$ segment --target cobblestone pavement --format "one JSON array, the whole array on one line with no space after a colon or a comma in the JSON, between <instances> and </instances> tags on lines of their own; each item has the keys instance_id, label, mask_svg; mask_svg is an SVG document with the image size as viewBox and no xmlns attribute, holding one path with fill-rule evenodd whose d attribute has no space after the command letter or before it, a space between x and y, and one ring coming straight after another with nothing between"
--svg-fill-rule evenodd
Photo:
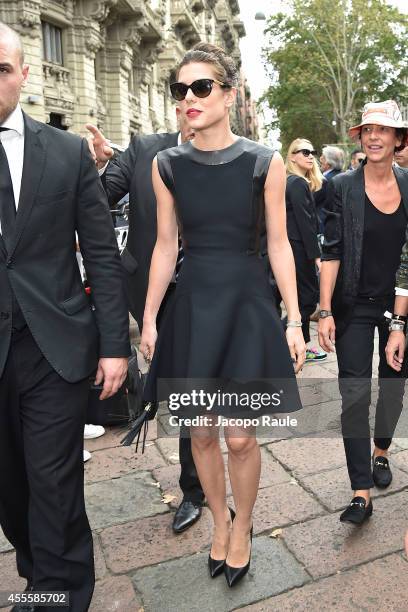
<instances>
[{"instance_id":1,"label":"cobblestone pavement","mask_svg":"<svg viewBox=\"0 0 408 612\"><path fill-rule=\"evenodd\" d=\"M340 410L335 357L331 355L324 363L306 365L301 376L301 389L305 405L313 418L301 423L302 436L287 427L273 438L260 438L263 465L260 489L254 515L253 558L249 575L233 589L228 588L222 575L213 581L209 578L206 565L211 535L210 511L205 507L201 520L185 533L177 536L172 533L171 526L174 511L180 499L177 437L157 437L157 423L150 427L148 445L144 454L135 454L134 448L120 448L118 431L111 428L99 439L86 441L85 447L92 452L92 458L85 466L87 510L94 533L97 582L91 611L116 612L195 612L241 610L259 612L264 610L339 611L407 611L408 567L403 551L404 534L408 524L408 438L396 437L392 447L393 484L386 491L374 490L374 515L361 529L343 525L338 520L339 510L350 501L350 493L342 443L338 435ZM4 537L0 537L0 589L23 589L25 584L16 574L14 553ZM314 381L319 378L325 381L321 389ZM165 424L165 413L160 421Z\"/></svg>"}]
</instances>

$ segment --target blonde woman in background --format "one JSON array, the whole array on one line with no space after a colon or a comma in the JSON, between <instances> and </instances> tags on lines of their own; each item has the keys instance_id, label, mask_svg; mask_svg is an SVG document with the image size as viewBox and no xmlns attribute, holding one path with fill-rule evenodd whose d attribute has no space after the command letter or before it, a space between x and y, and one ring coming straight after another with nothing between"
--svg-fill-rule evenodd
<instances>
[{"instance_id":1,"label":"blonde woman in background","mask_svg":"<svg viewBox=\"0 0 408 612\"><path fill-rule=\"evenodd\" d=\"M320 250L318 242L318 223L313 193L321 189L323 178L315 157L316 153L310 141L299 138L290 143L285 163L287 174L286 197L287 231L295 260L299 306L301 315L303 335L306 343L310 342L310 315L315 311L319 295L318 277L316 268L320 270ZM308 346L306 354L306 362L317 362L326 358L328 354ZM282 299L278 293L278 302Z\"/></svg>"}]
</instances>

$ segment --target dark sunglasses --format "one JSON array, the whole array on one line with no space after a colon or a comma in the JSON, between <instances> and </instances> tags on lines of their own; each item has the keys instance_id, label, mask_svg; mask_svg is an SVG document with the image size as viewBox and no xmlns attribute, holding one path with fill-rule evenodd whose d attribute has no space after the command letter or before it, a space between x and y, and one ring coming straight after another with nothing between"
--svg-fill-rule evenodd
<instances>
[{"instance_id":1,"label":"dark sunglasses","mask_svg":"<svg viewBox=\"0 0 408 612\"><path fill-rule=\"evenodd\" d=\"M226 87L226 85L216 79L210 79L204 78L196 80L189 85L181 82L175 82L170 84L170 88L171 94L174 99L178 101L184 100L190 88L195 96L199 98L203 98L208 97L211 93L214 83L216 83L222 87Z\"/></svg>"},{"instance_id":2,"label":"dark sunglasses","mask_svg":"<svg viewBox=\"0 0 408 612\"><path fill-rule=\"evenodd\" d=\"M315 150L304 149L300 149L294 152L295 154L301 152L305 157L309 157L310 155L315 156L317 155L317 151Z\"/></svg>"}]
</instances>

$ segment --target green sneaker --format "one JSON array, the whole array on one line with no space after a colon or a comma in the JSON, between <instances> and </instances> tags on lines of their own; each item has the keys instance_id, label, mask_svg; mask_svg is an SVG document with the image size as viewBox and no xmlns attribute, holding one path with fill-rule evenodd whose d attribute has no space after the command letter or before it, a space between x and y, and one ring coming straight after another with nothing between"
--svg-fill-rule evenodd
<instances>
[{"instance_id":1,"label":"green sneaker","mask_svg":"<svg viewBox=\"0 0 408 612\"><path fill-rule=\"evenodd\" d=\"M326 359L327 359L327 353L326 353L315 348L307 348L306 351L306 356L305 363L316 362L320 362Z\"/></svg>"}]
</instances>

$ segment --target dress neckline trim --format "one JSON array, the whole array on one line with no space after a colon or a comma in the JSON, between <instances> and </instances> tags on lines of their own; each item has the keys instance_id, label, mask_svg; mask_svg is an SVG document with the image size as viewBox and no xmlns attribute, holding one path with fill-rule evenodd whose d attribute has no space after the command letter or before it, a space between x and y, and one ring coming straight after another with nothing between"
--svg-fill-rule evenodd
<instances>
[{"instance_id":1,"label":"dress neckline trim","mask_svg":"<svg viewBox=\"0 0 408 612\"><path fill-rule=\"evenodd\" d=\"M196 148L189 140L187 144L187 153L190 158L199 163L207 165L221 165L232 161L240 156L245 150L244 145L245 139L239 136L232 144L225 148L219 150L207 151Z\"/></svg>"}]
</instances>

